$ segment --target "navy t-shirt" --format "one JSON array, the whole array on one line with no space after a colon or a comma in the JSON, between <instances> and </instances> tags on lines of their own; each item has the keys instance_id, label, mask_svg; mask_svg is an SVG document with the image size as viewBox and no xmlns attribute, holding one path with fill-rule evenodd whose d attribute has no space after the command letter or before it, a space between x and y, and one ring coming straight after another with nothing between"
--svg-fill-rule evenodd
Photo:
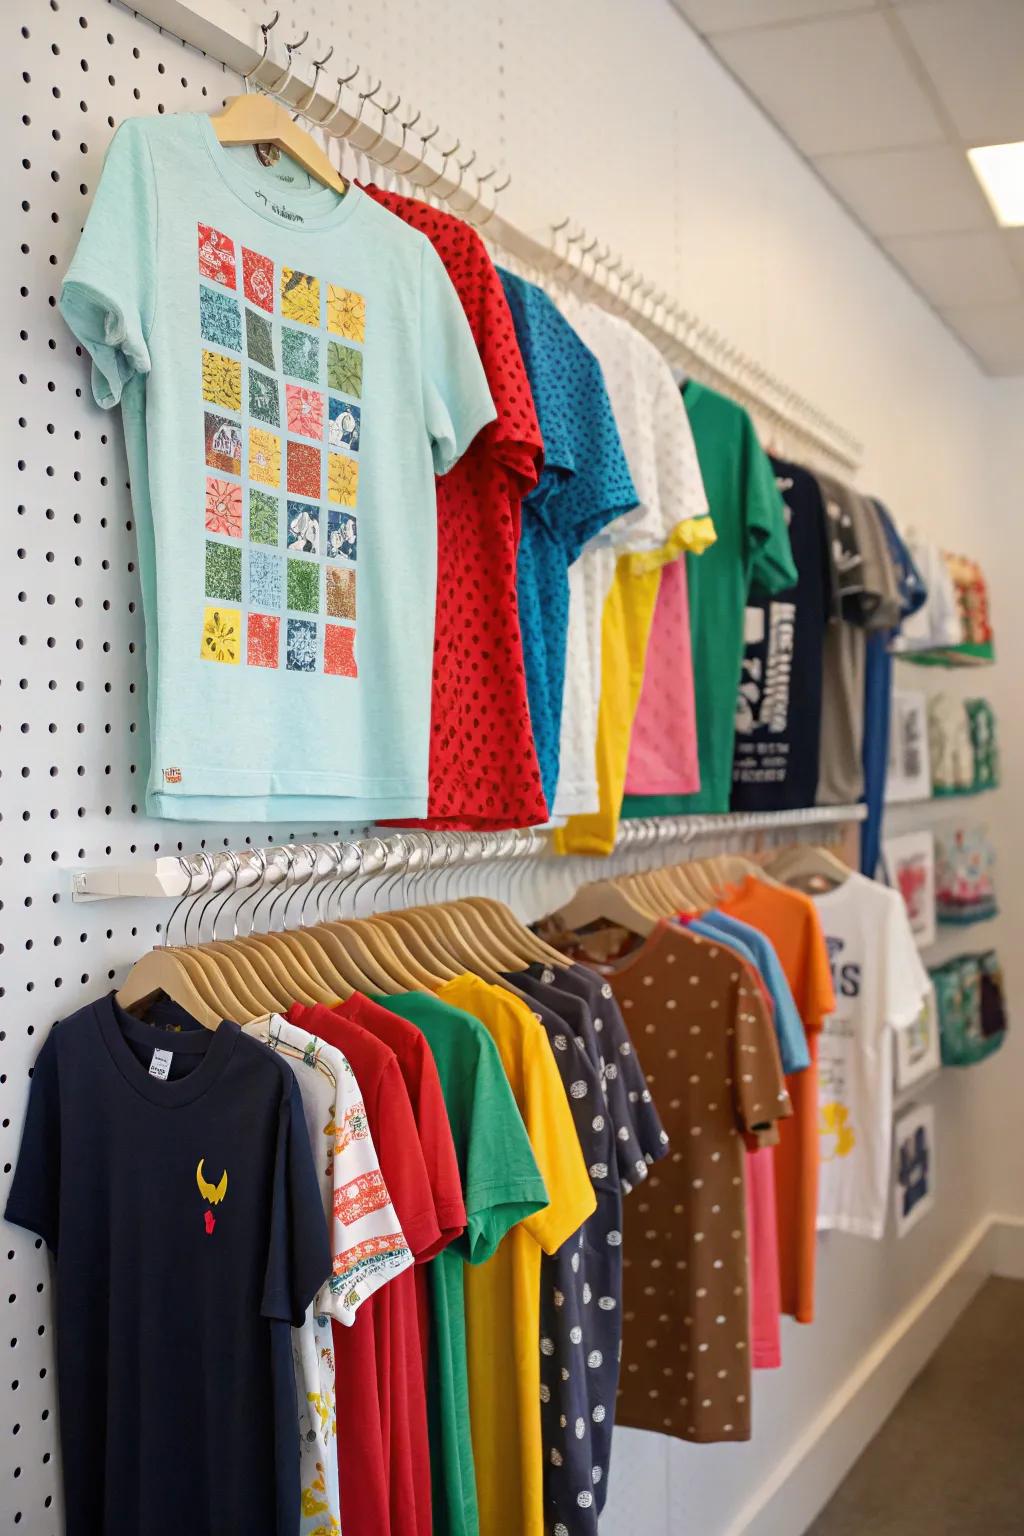
<instances>
[{"instance_id":1,"label":"navy t-shirt","mask_svg":"<svg viewBox=\"0 0 1024 1536\"><path fill-rule=\"evenodd\" d=\"M42 1237L56 1258L57 1353L67 1536L294 1536L299 1518L298 1437L289 1326L298 1324L332 1266L326 1223L297 1085L286 1063L226 1021L210 1032L169 999L159 996L143 1022L121 1009L112 993L54 1027L36 1060L19 1157L5 1216Z\"/></svg>"},{"instance_id":2,"label":"navy t-shirt","mask_svg":"<svg viewBox=\"0 0 1024 1536\"><path fill-rule=\"evenodd\" d=\"M774 811L813 806L816 801L821 721L822 649L830 602L830 584L827 519L816 477L797 465L774 459L771 463L784 500L791 547L798 574L797 585L770 596L753 592L748 599L745 621L746 641L737 703L731 808L744 811Z\"/></svg>"}]
</instances>

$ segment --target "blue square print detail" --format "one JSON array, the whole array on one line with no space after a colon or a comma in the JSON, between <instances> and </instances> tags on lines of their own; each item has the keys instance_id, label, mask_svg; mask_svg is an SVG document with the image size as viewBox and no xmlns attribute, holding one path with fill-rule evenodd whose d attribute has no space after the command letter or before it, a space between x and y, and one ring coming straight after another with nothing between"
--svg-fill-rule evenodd
<instances>
[{"instance_id":1,"label":"blue square print detail","mask_svg":"<svg viewBox=\"0 0 1024 1536\"><path fill-rule=\"evenodd\" d=\"M360 442L361 410L360 406L331 397L329 405L329 441L331 448L347 450L352 453L358 453Z\"/></svg>"},{"instance_id":2,"label":"blue square print detail","mask_svg":"<svg viewBox=\"0 0 1024 1536\"><path fill-rule=\"evenodd\" d=\"M287 669L312 672L316 670L317 656L317 624L313 620L289 619L287 623Z\"/></svg>"},{"instance_id":3,"label":"blue square print detail","mask_svg":"<svg viewBox=\"0 0 1024 1536\"><path fill-rule=\"evenodd\" d=\"M357 558L357 519L348 512L335 509L328 509L328 522L327 555L332 558L349 560L355 562Z\"/></svg>"},{"instance_id":4,"label":"blue square print detail","mask_svg":"<svg viewBox=\"0 0 1024 1536\"><path fill-rule=\"evenodd\" d=\"M242 347L241 316L237 300L228 294L200 286L200 324L202 337L217 346L240 352Z\"/></svg>"},{"instance_id":5,"label":"blue square print detail","mask_svg":"<svg viewBox=\"0 0 1024 1536\"><path fill-rule=\"evenodd\" d=\"M289 550L318 556L321 552L320 545L320 508L316 503L291 500L287 501L287 546Z\"/></svg>"},{"instance_id":6,"label":"blue square print detail","mask_svg":"<svg viewBox=\"0 0 1024 1536\"><path fill-rule=\"evenodd\" d=\"M249 602L252 607L263 609L278 610L283 606L283 557L265 550L251 549L249 553Z\"/></svg>"}]
</instances>

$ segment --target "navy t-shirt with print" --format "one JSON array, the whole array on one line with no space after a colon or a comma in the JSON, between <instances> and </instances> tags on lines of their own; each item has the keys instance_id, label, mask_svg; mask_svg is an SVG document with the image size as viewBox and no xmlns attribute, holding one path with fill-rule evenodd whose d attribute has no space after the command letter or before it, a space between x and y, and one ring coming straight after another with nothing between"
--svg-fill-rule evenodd
<instances>
[{"instance_id":1,"label":"navy t-shirt with print","mask_svg":"<svg viewBox=\"0 0 1024 1536\"><path fill-rule=\"evenodd\" d=\"M547 805L553 805L557 785L569 607L568 569L591 538L638 502L610 404L600 364L541 288L499 268L534 401L543 440L544 467L537 485L524 501L517 564L517 589L530 715Z\"/></svg>"},{"instance_id":2,"label":"navy t-shirt with print","mask_svg":"<svg viewBox=\"0 0 1024 1536\"><path fill-rule=\"evenodd\" d=\"M289 1326L298 1325L331 1266L324 1212L296 1082L287 1064L225 1020L212 1032L160 995L142 1022L120 1008L112 993L54 1027L35 1063L19 1158L5 1218L40 1235L56 1257L57 1355L67 1536L227 1536L294 1536L299 1520L298 1437Z\"/></svg>"},{"instance_id":3,"label":"navy t-shirt with print","mask_svg":"<svg viewBox=\"0 0 1024 1536\"><path fill-rule=\"evenodd\" d=\"M733 810L766 811L814 806L817 792L822 694L822 650L830 603L830 575L827 518L816 477L797 465L772 458L771 464L784 501L790 541L798 578L796 585L770 596L755 590L748 598L745 617L745 646L737 700L731 805Z\"/></svg>"}]
</instances>

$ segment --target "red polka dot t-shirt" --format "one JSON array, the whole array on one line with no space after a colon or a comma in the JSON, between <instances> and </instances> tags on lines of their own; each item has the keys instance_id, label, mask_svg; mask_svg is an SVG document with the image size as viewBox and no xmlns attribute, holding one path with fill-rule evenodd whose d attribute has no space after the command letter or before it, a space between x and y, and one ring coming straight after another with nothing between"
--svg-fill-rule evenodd
<instances>
[{"instance_id":1,"label":"red polka dot t-shirt","mask_svg":"<svg viewBox=\"0 0 1024 1536\"><path fill-rule=\"evenodd\" d=\"M463 220L417 201L367 185L364 190L387 209L426 235L434 246L463 305L482 360L497 415L448 474L437 479L438 566L427 825L448 828L502 829L543 823L548 819L529 716L516 591L516 564L522 499L536 484L543 461L543 445L534 404L508 306L497 272L479 236Z\"/></svg>"}]
</instances>

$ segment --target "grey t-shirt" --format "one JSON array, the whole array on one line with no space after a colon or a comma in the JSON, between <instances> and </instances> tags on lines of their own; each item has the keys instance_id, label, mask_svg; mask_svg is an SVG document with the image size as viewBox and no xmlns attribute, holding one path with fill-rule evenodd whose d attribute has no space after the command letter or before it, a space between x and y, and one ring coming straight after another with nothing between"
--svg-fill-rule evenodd
<instances>
[{"instance_id":1,"label":"grey t-shirt","mask_svg":"<svg viewBox=\"0 0 1024 1536\"><path fill-rule=\"evenodd\" d=\"M830 475L817 476L827 512L832 583L832 616L824 640L821 736L817 804L852 804L859 801L864 789L862 753L867 630L891 628L899 619L898 587L878 515L869 500Z\"/></svg>"}]
</instances>

